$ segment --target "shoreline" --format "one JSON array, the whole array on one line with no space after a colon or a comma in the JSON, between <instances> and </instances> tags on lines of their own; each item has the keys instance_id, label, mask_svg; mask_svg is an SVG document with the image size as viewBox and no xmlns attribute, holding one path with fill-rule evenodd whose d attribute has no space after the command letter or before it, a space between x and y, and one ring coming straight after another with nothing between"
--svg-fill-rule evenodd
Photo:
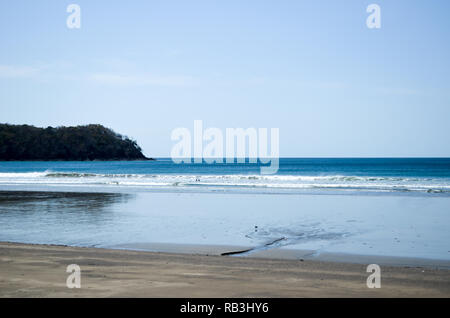
<instances>
[{"instance_id":1,"label":"shoreline","mask_svg":"<svg viewBox=\"0 0 450 318\"><path fill-rule=\"evenodd\" d=\"M276 248L260 248L253 246L215 245L197 244L157 243L134 243L130 244L122 244L106 247L106 249L111 249L126 250L142 252L168 253L213 256L224 256L241 258L264 259L287 260L303 260L326 262L362 264L375 264L391 266L417 267L443 269L450 270L450 260L425 258L418 258L397 256L341 253L325 252L318 252L314 250L305 250L275 247Z\"/></svg>"},{"instance_id":2,"label":"shoreline","mask_svg":"<svg viewBox=\"0 0 450 318\"><path fill-rule=\"evenodd\" d=\"M450 273L448 269L396 266L381 266L381 289L369 289L366 285L367 277L371 274L366 272L366 264L360 264L306 259L302 260L189 254L134 251L128 250L13 243L0 242L0 297L208 297L450 297ZM66 288L66 267L70 264L78 264L81 269L81 289Z\"/></svg>"},{"instance_id":3,"label":"shoreline","mask_svg":"<svg viewBox=\"0 0 450 318\"><path fill-rule=\"evenodd\" d=\"M44 243L35 243L8 241L0 241L0 246L4 244L45 247L90 249L99 250L111 250L148 253L188 255L195 256L209 256L251 259L276 260L283 261L299 261L326 262L361 265L376 264L381 266L415 268L422 268L444 270L448 270L450 275L450 260L441 259L410 257L383 255L357 254L338 252L319 252L315 250L305 250L290 248L279 247L271 248L261 248L253 246L220 245L204 244L159 243L129 243L107 246L81 246L60 244Z\"/></svg>"},{"instance_id":4,"label":"shoreline","mask_svg":"<svg viewBox=\"0 0 450 318\"><path fill-rule=\"evenodd\" d=\"M92 193L103 194L119 194L128 195L152 193L161 194L203 194L226 195L232 194L237 195L266 195L275 196L279 195L288 196L325 196L378 197L398 197L421 198L450 198L450 192L403 191L389 191L367 190L345 189L319 189L307 188L303 189L269 188L261 188L257 189L253 188L237 187L224 187L211 190L209 187L179 187L171 185L148 187L136 185L131 186L129 185L109 184L93 185L83 184L14 184L0 183L0 192L15 192L19 193L23 192L36 193L67 193L88 194Z\"/></svg>"}]
</instances>

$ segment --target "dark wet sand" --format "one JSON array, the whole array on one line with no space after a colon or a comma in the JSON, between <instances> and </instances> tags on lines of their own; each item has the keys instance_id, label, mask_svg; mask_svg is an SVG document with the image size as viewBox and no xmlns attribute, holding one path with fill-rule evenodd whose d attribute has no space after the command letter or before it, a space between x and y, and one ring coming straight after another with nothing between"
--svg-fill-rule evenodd
<instances>
[{"instance_id":1,"label":"dark wet sand","mask_svg":"<svg viewBox=\"0 0 450 318\"><path fill-rule=\"evenodd\" d=\"M382 276L380 289L369 289L366 285L367 274L365 264L346 263L303 260L276 259L160 253L102 249L8 243L0 243L0 297L7 297L450 297L450 271L446 269L437 269L421 267L381 266ZM78 264L81 268L81 289L66 288L66 267L70 264Z\"/></svg>"}]
</instances>

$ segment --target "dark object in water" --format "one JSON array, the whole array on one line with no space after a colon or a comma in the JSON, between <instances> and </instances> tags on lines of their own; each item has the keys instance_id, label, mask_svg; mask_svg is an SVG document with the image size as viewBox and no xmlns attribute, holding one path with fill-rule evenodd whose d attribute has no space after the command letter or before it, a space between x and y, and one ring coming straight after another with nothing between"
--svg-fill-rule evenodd
<instances>
[{"instance_id":1,"label":"dark object in water","mask_svg":"<svg viewBox=\"0 0 450 318\"><path fill-rule=\"evenodd\" d=\"M256 247L248 249L239 251L233 251L229 252L221 253L221 256L233 255L237 254L241 254L255 250L260 248L262 247ZM286 239L287 238L283 237L278 239L277 239L271 242L264 244L263 248L264 247L267 247L272 245L276 243Z\"/></svg>"}]
</instances>

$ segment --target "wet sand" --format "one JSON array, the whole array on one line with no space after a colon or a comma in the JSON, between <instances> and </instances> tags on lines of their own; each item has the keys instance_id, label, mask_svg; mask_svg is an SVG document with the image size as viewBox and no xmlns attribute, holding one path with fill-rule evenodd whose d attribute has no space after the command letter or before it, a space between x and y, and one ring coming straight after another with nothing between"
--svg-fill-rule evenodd
<instances>
[{"instance_id":1,"label":"wet sand","mask_svg":"<svg viewBox=\"0 0 450 318\"><path fill-rule=\"evenodd\" d=\"M166 253L58 246L0 243L0 297L7 297L450 297L450 273L448 269L425 267L381 266L381 289L369 289L366 285L367 274L366 264L362 264L308 260L276 259ZM75 263L81 267L81 289L66 288L66 266Z\"/></svg>"}]
</instances>

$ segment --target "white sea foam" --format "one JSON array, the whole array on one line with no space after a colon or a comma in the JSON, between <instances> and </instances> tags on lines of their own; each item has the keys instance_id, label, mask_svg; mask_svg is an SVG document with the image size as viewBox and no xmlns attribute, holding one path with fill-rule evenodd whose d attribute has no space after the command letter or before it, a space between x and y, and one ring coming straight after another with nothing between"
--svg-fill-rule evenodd
<instances>
[{"instance_id":1,"label":"white sea foam","mask_svg":"<svg viewBox=\"0 0 450 318\"><path fill-rule=\"evenodd\" d=\"M21 178L32 178L45 177L47 174L47 172L33 172L15 173L11 173L7 172L9 173L0 173L0 180L5 179L12 178L10 179Z\"/></svg>"},{"instance_id":2,"label":"white sea foam","mask_svg":"<svg viewBox=\"0 0 450 318\"><path fill-rule=\"evenodd\" d=\"M153 188L158 187L204 187L215 188L220 187L233 188L263 188L286 189L317 189L385 191L417 191L437 193L443 193L450 192L450 183L448 179L390 177L376 176L355 176L333 175L311 176L283 175L264 176L260 175L197 175L187 174L183 175L167 174L104 174L73 172L64 172L47 171L41 172L0 173L0 184L17 184L82 185L92 185L147 187Z\"/></svg>"}]
</instances>

